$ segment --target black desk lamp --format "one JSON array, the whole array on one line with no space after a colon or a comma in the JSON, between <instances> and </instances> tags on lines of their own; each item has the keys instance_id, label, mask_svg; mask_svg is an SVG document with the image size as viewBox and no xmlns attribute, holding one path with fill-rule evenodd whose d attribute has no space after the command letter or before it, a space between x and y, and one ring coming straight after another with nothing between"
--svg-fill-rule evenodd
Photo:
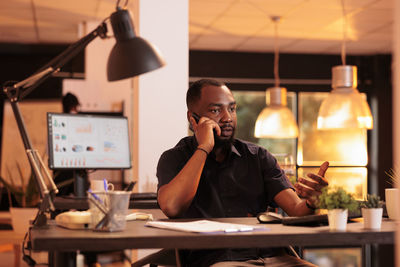
<instances>
[{"instance_id":1,"label":"black desk lamp","mask_svg":"<svg viewBox=\"0 0 400 267\"><path fill-rule=\"evenodd\" d=\"M67 62L73 58L98 36L102 38L107 38L107 27L105 22L107 18L94 30L76 42L69 46L66 50L56 57L34 74L21 82L8 82L4 85L3 90L9 99L28 158L30 165L34 172L42 201L37 215L34 222L34 226L42 226L47 224L46 212L54 209L53 197L59 191L54 183L49 171L37 151L33 148L22 117L19 108L18 103L39 85L53 74L59 71ZM165 63L157 49L148 42L140 37L136 36L131 18L128 11L120 8L117 2L117 10L110 17L111 23L116 41L116 43L109 56L107 68L108 81L115 81L136 76L153 70L162 67ZM46 184L46 179L49 184L50 190Z\"/></svg>"}]
</instances>

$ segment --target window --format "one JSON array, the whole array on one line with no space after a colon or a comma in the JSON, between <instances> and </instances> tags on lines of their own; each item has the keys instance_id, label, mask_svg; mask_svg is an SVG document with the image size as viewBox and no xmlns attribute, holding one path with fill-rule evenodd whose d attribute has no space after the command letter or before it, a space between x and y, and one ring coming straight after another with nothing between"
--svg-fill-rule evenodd
<instances>
[{"instance_id":1,"label":"window","mask_svg":"<svg viewBox=\"0 0 400 267\"><path fill-rule=\"evenodd\" d=\"M288 106L292 111L294 115L298 114L299 134L298 139L259 139L254 137L254 126L258 115L265 106L265 91L233 91L234 96L238 104L237 117L238 117L237 138L253 142L262 146L275 155L281 166L292 180L292 183L298 177L306 177L307 172L317 172L319 166L323 161L328 160L331 166L326 175L331 185L338 186L342 186L349 192L354 194L357 199L362 199L367 193L367 171L366 166L368 162L367 147L367 134L366 130L334 130L322 131L317 129L317 118L319 108L323 100L327 97L328 93L312 92L301 92L297 94L294 92L288 92Z\"/></svg>"}]
</instances>

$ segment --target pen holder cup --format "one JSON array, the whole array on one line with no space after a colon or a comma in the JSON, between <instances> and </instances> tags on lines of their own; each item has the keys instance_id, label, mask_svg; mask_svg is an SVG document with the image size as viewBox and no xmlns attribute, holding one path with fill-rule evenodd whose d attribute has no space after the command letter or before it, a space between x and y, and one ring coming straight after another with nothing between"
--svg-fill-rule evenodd
<instances>
[{"instance_id":1,"label":"pen holder cup","mask_svg":"<svg viewBox=\"0 0 400 267\"><path fill-rule=\"evenodd\" d=\"M91 199L94 201L89 201L89 205L91 214L91 223L90 228L96 231L104 231L108 232L123 231L126 227L126 217L129 205L129 201L131 192L122 191L118 191L102 192L98 191L96 192L92 192L94 197ZM95 200L98 203L94 203Z\"/></svg>"}]
</instances>

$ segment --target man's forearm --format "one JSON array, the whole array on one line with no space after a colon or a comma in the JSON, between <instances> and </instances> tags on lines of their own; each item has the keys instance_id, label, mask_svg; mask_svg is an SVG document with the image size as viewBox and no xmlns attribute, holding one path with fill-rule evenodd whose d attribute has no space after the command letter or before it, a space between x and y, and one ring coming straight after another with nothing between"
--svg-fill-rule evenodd
<instances>
[{"instance_id":1,"label":"man's forearm","mask_svg":"<svg viewBox=\"0 0 400 267\"><path fill-rule=\"evenodd\" d=\"M164 214L170 217L176 217L186 211L192 202L197 190L201 175L207 156L208 155L201 150L197 150L179 173L167 184L161 187L158 192L158 202Z\"/></svg>"},{"instance_id":2,"label":"man's forearm","mask_svg":"<svg viewBox=\"0 0 400 267\"><path fill-rule=\"evenodd\" d=\"M302 216L312 214L314 213L314 210L310 209L306 204L306 199L302 199L291 189L285 189L280 192L275 196L274 201L290 216Z\"/></svg>"},{"instance_id":3,"label":"man's forearm","mask_svg":"<svg viewBox=\"0 0 400 267\"><path fill-rule=\"evenodd\" d=\"M304 199L297 205L296 212L297 214L293 216L299 216L310 215L315 213L315 209L309 207L306 203L307 200L305 199Z\"/></svg>"}]
</instances>

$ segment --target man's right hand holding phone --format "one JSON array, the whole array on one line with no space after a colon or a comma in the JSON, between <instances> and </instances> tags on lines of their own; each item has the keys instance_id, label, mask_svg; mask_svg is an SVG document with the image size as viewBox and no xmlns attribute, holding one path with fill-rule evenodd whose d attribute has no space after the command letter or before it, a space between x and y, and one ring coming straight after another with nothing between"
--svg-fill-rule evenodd
<instances>
[{"instance_id":1,"label":"man's right hand holding phone","mask_svg":"<svg viewBox=\"0 0 400 267\"><path fill-rule=\"evenodd\" d=\"M200 147L205 150L209 153L213 150L215 142L214 141L214 131L218 136L221 134L221 130L218 124L213 120L209 118L205 117L201 117L195 113L192 112L192 114L190 118L190 122L192 125L193 131L195 135L196 139L198 143L198 147Z\"/></svg>"}]
</instances>

